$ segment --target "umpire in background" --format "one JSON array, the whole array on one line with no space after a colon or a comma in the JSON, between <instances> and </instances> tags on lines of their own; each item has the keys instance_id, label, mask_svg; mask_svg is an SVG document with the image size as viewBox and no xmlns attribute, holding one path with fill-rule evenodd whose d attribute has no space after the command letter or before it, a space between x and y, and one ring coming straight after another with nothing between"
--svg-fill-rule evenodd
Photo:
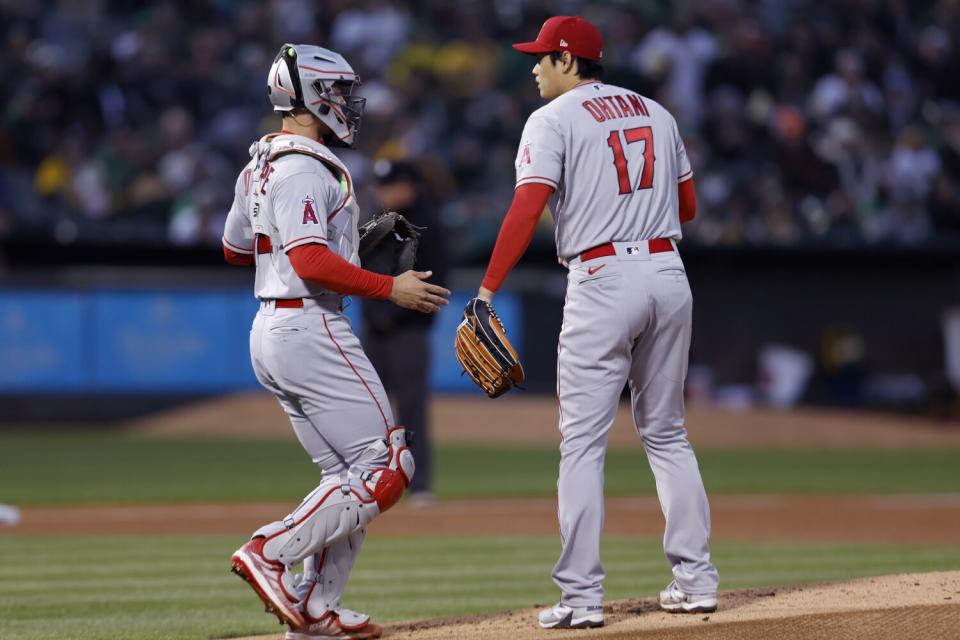
<instances>
[{"instance_id":1,"label":"umpire in background","mask_svg":"<svg viewBox=\"0 0 960 640\"><path fill-rule=\"evenodd\" d=\"M432 455L428 419L430 392L428 376L431 357L430 336L434 315L409 311L392 304L373 300L364 300L362 304L363 324L362 346L380 376L393 405L397 423L414 432L412 449L417 471L409 488L411 500L425 504L432 502ZM436 204L431 205L426 186L417 168L409 162L380 160L373 167L380 210L401 212L414 225L423 228L414 269L430 268L433 272L432 282L441 286L447 282L448 266L443 230L435 210Z\"/></svg>"}]
</instances>

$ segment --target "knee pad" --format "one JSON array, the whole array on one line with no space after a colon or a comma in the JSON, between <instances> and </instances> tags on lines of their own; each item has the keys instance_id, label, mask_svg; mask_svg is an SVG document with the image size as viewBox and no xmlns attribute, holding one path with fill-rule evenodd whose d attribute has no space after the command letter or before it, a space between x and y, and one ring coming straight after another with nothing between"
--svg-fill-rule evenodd
<instances>
[{"instance_id":1,"label":"knee pad","mask_svg":"<svg viewBox=\"0 0 960 640\"><path fill-rule=\"evenodd\" d=\"M407 431L401 426L396 426L388 432L388 454L387 468L380 473L373 491L376 500L382 512L387 510L397 502L405 489L409 486L415 471L415 462L412 454L407 445Z\"/></svg>"},{"instance_id":2,"label":"knee pad","mask_svg":"<svg viewBox=\"0 0 960 640\"><path fill-rule=\"evenodd\" d=\"M295 510L284 519L262 527L253 535L267 537L263 550L266 557L289 566L295 565L314 553L363 528L378 515L386 511L396 503L409 483L414 471L413 457L406 445L405 431L401 426L389 431L387 439L374 441L347 471L324 479L303 501Z\"/></svg>"},{"instance_id":3,"label":"knee pad","mask_svg":"<svg viewBox=\"0 0 960 640\"><path fill-rule=\"evenodd\" d=\"M403 475L404 485L409 486L415 471L415 461L411 452L408 447L408 436L412 438L413 434L400 425L389 430L387 439L389 450L389 454L387 468L398 471Z\"/></svg>"},{"instance_id":4,"label":"knee pad","mask_svg":"<svg viewBox=\"0 0 960 640\"><path fill-rule=\"evenodd\" d=\"M379 508L379 513L383 513L395 504L409 485L415 471L415 462L406 442L407 432L401 425L389 430L385 441L376 441L361 455L350 471L358 476L363 487ZM384 451L386 455L386 466L382 461Z\"/></svg>"}]
</instances>

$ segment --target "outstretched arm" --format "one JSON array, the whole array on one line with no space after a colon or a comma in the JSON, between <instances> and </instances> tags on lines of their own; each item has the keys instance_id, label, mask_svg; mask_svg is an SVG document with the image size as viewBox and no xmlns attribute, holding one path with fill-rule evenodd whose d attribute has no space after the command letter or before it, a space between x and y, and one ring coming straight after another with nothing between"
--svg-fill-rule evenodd
<instances>
[{"instance_id":1,"label":"outstretched arm","mask_svg":"<svg viewBox=\"0 0 960 640\"><path fill-rule=\"evenodd\" d=\"M444 288L424 282L432 273L408 271L396 277L379 274L357 267L318 242L292 248L287 254L295 271L301 279L313 281L330 290L346 295L353 295L383 300L388 299L400 306L428 313L434 313L447 304L446 298L450 292Z\"/></svg>"},{"instance_id":2,"label":"outstretched arm","mask_svg":"<svg viewBox=\"0 0 960 640\"><path fill-rule=\"evenodd\" d=\"M346 295L353 295L383 300L388 298L392 288L392 278L363 269L352 264L320 243L312 243L293 248L287 254L294 269L300 278L320 284L325 288Z\"/></svg>"}]
</instances>

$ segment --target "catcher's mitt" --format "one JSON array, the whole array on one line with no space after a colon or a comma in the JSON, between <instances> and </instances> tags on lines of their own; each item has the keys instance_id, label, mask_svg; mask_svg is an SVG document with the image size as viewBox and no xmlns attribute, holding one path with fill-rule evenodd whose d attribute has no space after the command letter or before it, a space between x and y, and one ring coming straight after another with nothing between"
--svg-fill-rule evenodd
<instances>
[{"instance_id":1,"label":"catcher's mitt","mask_svg":"<svg viewBox=\"0 0 960 640\"><path fill-rule=\"evenodd\" d=\"M464 310L464 319L457 328L455 340L456 357L467 374L492 398L498 397L524 381L524 372L517 353L507 337L504 328L492 306L484 300L476 298L469 300Z\"/></svg>"},{"instance_id":2,"label":"catcher's mitt","mask_svg":"<svg viewBox=\"0 0 960 640\"><path fill-rule=\"evenodd\" d=\"M363 225L359 229L359 255L362 268L382 274L395 276L413 268L420 236L419 229L399 213L391 211L380 214Z\"/></svg>"}]
</instances>

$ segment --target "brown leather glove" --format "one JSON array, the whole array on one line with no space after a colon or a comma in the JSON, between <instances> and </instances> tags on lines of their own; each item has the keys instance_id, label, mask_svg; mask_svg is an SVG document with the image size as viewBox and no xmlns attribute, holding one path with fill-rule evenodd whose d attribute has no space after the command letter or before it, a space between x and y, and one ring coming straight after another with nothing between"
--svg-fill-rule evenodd
<instances>
[{"instance_id":1,"label":"brown leather glove","mask_svg":"<svg viewBox=\"0 0 960 640\"><path fill-rule=\"evenodd\" d=\"M498 397L524 381L524 372L517 353L510 342L502 325L491 304L478 298L473 298L467 304L464 310L464 319L457 328L455 342L456 356L464 370L480 388L484 390L491 399Z\"/></svg>"}]
</instances>

